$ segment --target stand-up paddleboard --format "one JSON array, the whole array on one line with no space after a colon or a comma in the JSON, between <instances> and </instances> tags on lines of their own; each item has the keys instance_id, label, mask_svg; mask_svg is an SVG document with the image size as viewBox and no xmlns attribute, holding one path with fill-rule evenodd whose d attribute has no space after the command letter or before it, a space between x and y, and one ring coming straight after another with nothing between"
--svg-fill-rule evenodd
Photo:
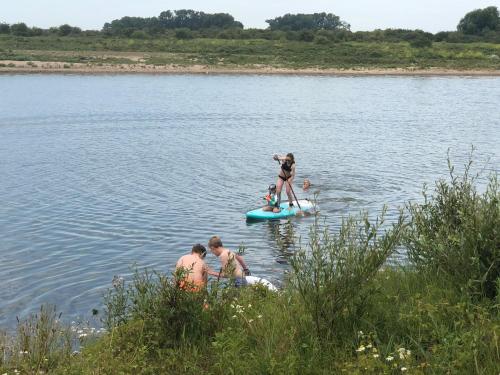
<instances>
[{"instance_id":1,"label":"stand-up paddleboard","mask_svg":"<svg viewBox=\"0 0 500 375\"><path fill-rule=\"evenodd\" d=\"M312 211L314 207L311 201L307 200L299 200L301 210L297 207L297 202L294 202L294 207L289 207L289 202L285 201L280 204L281 212L275 213L272 211L265 211L261 208L249 211L246 214L246 218L249 220L274 220L286 218L291 216L295 216L300 211L304 212L308 212Z\"/></svg>"},{"instance_id":2,"label":"stand-up paddleboard","mask_svg":"<svg viewBox=\"0 0 500 375\"><path fill-rule=\"evenodd\" d=\"M260 284L262 285L271 291L278 291L278 290L272 283L265 279L259 277L253 276L246 276L245 279L246 279L247 285L253 285Z\"/></svg>"}]
</instances>

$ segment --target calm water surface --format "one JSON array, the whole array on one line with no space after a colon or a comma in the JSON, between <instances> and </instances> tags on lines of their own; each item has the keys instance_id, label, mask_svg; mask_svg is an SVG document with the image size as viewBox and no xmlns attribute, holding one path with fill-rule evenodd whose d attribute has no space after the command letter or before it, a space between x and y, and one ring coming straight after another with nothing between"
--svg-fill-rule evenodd
<instances>
[{"instance_id":1,"label":"calm water surface","mask_svg":"<svg viewBox=\"0 0 500 375\"><path fill-rule=\"evenodd\" d=\"M287 222L246 224L243 213L262 204L268 184L275 182L278 167L271 157L274 152L294 152L297 162L298 182L307 177L314 183L311 191L319 191L318 201L324 221L335 231L342 216L365 209L376 214L385 202L393 219L396 208L411 199L418 199L422 184L446 175L446 154L448 147L455 163L462 165L472 144L477 147L476 161L490 170L498 170L500 163L500 78L338 77L198 76L86 76L54 75L4 76L0 76L0 327L13 327L16 316L24 317L44 303L56 304L68 321L88 317L92 308L101 308L101 297L114 275L130 277L132 265L170 272L179 256L197 242L206 243L210 236L218 233L229 248L247 245L246 259L254 274L280 281L286 266L289 236L306 238L312 217ZM296 191L300 197L311 196L296 185ZM210 265L217 266L216 259L209 255Z\"/></svg>"}]
</instances>

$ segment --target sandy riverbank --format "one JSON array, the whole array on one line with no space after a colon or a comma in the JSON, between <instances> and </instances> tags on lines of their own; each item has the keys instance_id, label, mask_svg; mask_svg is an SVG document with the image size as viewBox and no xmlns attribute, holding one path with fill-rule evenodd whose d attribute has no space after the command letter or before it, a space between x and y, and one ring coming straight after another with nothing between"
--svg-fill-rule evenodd
<instances>
[{"instance_id":1,"label":"sandy riverbank","mask_svg":"<svg viewBox=\"0 0 500 375\"><path fill-rule=\"evenodd\" d=\"M266 66L239 67L196 65L185 66L177 65L152 65L139 63L135 64L95 64L34 61L22 61L0 60L0 73L8 74L17 73L58 73L81 74L253 74L298 75L336 75L359 76L381 76L385 75L406 76L500 76L500 70L457 70L438 68L421 69L409 68L391 68L387 69L373 68L345 69L325 69L313 68L297 69L277 68Z\"/></svg>"}]
</instances>

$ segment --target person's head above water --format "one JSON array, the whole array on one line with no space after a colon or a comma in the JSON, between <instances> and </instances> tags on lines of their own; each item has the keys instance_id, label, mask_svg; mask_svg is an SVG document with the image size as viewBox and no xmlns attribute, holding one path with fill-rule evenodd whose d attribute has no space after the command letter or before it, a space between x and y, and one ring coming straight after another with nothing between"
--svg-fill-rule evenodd
<instances>
[{"instance_id":1,"label":"person's head above water","mask_svg":"<svg viewBox=\"0 0 500 375\"><path fill-rule=\"evenodd\" d=\"M220 237L216 236L213 236L209 239L208 246L212 251L212 249L216 249L222 247L223 247L223 245Z\"/></svg>"},{"instance_id":2,"label":"person's head above water","mask_svg":"<svg viewBox=\"0 0 500 375\"><path fill-rule=\"evenodd\" d=\"M199 244L195 244L192 248L192 253L193 253L200 254L198 255L202 258L206 258L205 257L207 253L207 249L202 245L198 243Z\"/></svg>"},{"instance_id":3,"label":"person's head above water","mask_svg":"<svg viewBox=\"0 0 500 375\"><path fill-rule=\"evenodd\" d=\"M303 185L303 189L306 190L310 188L311 184L310 180L306 178L305 180L304 178Z\"/></svg>"}]
</instances>

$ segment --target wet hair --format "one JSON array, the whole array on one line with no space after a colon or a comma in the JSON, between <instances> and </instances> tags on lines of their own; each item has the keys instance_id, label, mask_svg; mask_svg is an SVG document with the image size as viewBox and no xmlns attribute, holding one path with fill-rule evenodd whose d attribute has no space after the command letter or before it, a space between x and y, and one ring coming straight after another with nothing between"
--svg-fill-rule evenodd
<instances>
[{"instance_id":1,"label":"wet hair","mask_svg":"<svg viewBox=\"0 0 500 375\"><path fill-rule=\"evenodd\" d=\"M208 246L211 247L218 248L223 246L221 239L217 236L212 236L214 237L211 237L208 243Z\"/></svg>"},{"instance_id":2,"label":"wet hair","mask_svg":"<svg viewBox=\"0 0 500 375\"><path fill-rule=\"evenodd\" d=\"M291 164L294 164L295 162L293 153L289 153L285 156L290 159L291 159Z\"/></svg>"},{"instance_id":3,"label":"wet hair","mask_svg":"<svg viewBox=\"0 0 500 375\"><path fill-rule=\"evenodd\" d=\"M202 245L198 243L199 244L195 244L192 248L192 252L200 254L203 257L205 257L207 252L207 249Z\"/></svg>"}]
</instances>

